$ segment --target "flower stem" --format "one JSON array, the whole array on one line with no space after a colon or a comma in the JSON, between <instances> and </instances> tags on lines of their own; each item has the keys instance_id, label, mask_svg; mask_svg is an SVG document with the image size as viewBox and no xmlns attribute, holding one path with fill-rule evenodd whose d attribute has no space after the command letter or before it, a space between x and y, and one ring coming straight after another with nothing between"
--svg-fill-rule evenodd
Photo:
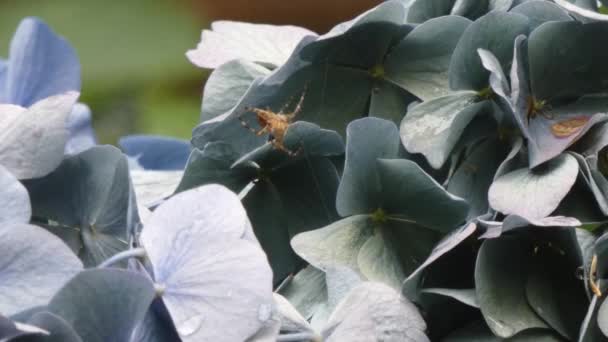
<instances>
[{"instance_id":1,"label":"flower stem","mask_svg":"<svg viewBox=\"0 0 608 342\"><path fill-rule=\"evenodd\" d=\"M146 252L144 248L140 247L139 248L135 248L120 252L107 259L97 266L100 268L104 268L109 267L121 261L136 257L136 258L140 258L146 256Z\"/></svg>"}]
</instances>

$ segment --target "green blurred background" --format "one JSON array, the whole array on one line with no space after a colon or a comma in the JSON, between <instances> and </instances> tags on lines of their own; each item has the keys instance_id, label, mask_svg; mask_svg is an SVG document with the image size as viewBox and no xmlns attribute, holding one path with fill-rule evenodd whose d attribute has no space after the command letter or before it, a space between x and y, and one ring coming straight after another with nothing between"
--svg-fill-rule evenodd
<instances>
[{"instance_id":1,"label":"green blurred background","mask_svg":"<svg viewBox=\"0 0 608 342\"><path fill-rule=\"evenodd\" d=\"M333 0L330 5L319 0L220 0L126 0L122 1L84 0L0 0L0 56L7 57L10 39L21 19L27 16L40 16L57 32L66 37L76 49L81 60L83 84L81 100L89 105L93 111L94 127L101 142L115 144L118 137L134 133L161 134L188 139L194 126L198 123L203 85L208 72L191 65L184 52L195 47L200 38L200 33L212 20L227 19L304 26L322 34L336 23L347 19L380 2L380 0Z\"/></svg>"}]
</instances>

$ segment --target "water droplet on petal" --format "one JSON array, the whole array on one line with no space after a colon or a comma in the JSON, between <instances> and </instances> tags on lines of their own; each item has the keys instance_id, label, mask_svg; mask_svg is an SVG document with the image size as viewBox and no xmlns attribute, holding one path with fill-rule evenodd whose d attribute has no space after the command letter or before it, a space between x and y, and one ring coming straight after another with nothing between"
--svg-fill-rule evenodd
<instances>
[{"instance_id":1,"label":"water droplet on petal","mask_svg":"<svg viewBox=\"0 0 608 342\"><path fill-rule=\"evenodd\" d=\"M179 324L176 324L176 329L180 336L189 336L193 334L199 330L203 324L204 318L202 314L197 315L193 316Z\"/></svg>"},{"instance_id":2,"label":"water droplet on petal","mask_svg":"<svg viewBox=\"0 0 608 342\"><path fill-rule=\"evenodd\" d=\"M268 304L261 304L258 310L258 320L262 322L269 320L272 314L272 305Z\"/></svg>"}]
</instances>

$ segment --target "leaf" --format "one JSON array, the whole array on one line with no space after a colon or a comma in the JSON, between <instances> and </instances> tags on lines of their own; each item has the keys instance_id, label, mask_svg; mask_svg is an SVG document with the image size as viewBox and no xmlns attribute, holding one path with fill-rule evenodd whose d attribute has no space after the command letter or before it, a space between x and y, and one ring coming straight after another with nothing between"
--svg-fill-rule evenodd
<instances>
[{"instance_id":1,"label":"leaf","mask_svg":"<svg viewBox=\"0 0 608 342\"><path fill-rule=\"evenodd\" d=\"M248 215L254 228L255 234L267 256L273 271L273 285L278 285L285 277L296 272L305 264L298 257L290 247L289 243L290 239L289 228L287 221L287 216L282 214L285 208L277 189L272 183L266 182L259 182L249 191L243 199L243 204L247 210Z\"/></svg>"},{"instance_id":2,"label":"leaf","mask_svg":"<svg viewBox=\"0 0 608 342\"><path fill-rule=\"evenodd\" d=\"M592 155L596 155L606 146L608 146L608 122L604 121L597 124L590 128L585 135L580 138L571 148L583 155L589 156Z\"/></svg>"},{"instance_id":3,"label":"leaf","mask_svg":"<svg viewBox=\"0 0 608 342\"><path fill-rule=\"evenodd\" d=\"M117 148L110 146L96 146L79 154L67 157L56 170L44 178L29 181L25 184L30 193L34 218L48 230L62 238L79 256L86 267L95 266L109 257L127 248L127 222L131 220L138 221L136 213L129 214L130 182L127 162L123 155Z\"/></svg>"},{"instance_id":4,"label":"leaf","mask_svg":"<svg viewBox=\"0 0 608 342\"><path fill-rule=\"evenodd\" d=\"M586 158L576 153L571 153L571 155L575 157L578 163L581 174L586 184L593 194L598 207L604 215L608 215L608 200L606 196L608 189L608 183L602 174L596 169L592 170L589 164L591 158Z\"/></svg>"},{"instance_id":5,"label":"leaf","mask_svg":"<svg viewBox=\"0 0 608 342\"><path fill-rule=\"evenodd\" d=\"M547 328L546 324L537 316L526 301L524 289L528 272L528 262L527 258L530 246L519 238L504 238L485 240L482 244L477 259L475 270L475 281L479 306L486 322L492 331L497 335L504 338L510 337L524 330L534 328Z\"/></svg>"},{"instance_id":6,"label":"leaf","mask_svg":"<svg viewBox=\"0 0 608 342\"><path fill-rule=\"evenodd\" d=\"M448 342L463 342L467 341L474 342L496 342L503 341L503 339L496 337L483 321L476 321L451 333L445 338L441 341Z\"/></svg>"},{"instance_id":7,"label":"leaf","mask_svg":"<svg viewBox=\"0 0 608 342\"><path fill-rule=\"evenodd\" d=\"M356 272L354 272L351 268L342 266L333 266L328 268L326 272L327 294L327 307L330 309L326 318L329 319L329 316L340 303L349 293L349 292L364 281Z\"/></svg>"},{"instance_id":8,"label":"leaf","mask_svg":"<svg viewBox=\"0 0 608 342\"><path fill-rule=\"evenodd\" d=\"M475 232L477 228L475 223L468 223L446 235L435 245L422 264L421 264L408 276L403 285L403 292L405 296L412 299L416 298L422 275L424 270L438 259L456 247L460 244Z\"/></svg>"},{"instance_id":9,"label":"leaf","mask_svg":"<svg viewBox=\"0 0 608 342\"><path fill-rule=\"evenodd\" d=\"M399 150L399 137L397 128L392 122L375 118L363 118L351 122L347 128L345 166L337 194L336 205L338 213L342 216L370 213L377 209L381 201L381 189L376 168L372 166L377 158L395 158Z\"/></svg>"},{"instance_id":10,"label":"leaf","mask_svg":"<svg viewBox=\"0 0 608 342\"><path fill-rule=\"evenodd\" d=\"M574 184L578 174L578 165L575 158L567 154L563 154L553 159L541 168L531 170L527 168L512 171L497 178L491 186L488 195L490 207L507 215L514 214L530 220L541 219L551 214L568 193Z\"/></svg>"},{"instance_id":11,"label":"leaf","mask_svg":"<svg viewBox=\"0 0 608 342\"><path fill-rule=\"evenodd\" d=\"M599 12L599 8L598 7L599 3L601 3L601 0L598 2L591 0L574 0L573 3L579 7L594 11Z\"/></svg>"},{"instance_id":12,"label":"leaf","mask_svg":"<svg viewBox=\"0 0 608 342\"><path fill-rule=\"evenodd\" d=\"M608 316L607 318L608 311L608 307L605 300L604 299L600 305L599 304L599 308L597 311L597 324L600 330L604 335L604 337L608 336Z\"/></svg>"},{"instance_id":13,"label":"leaf","mask_svg":"<svg viewBox=\"0 0 608 342\"><path fill-rule=\"evenodd\" d=\"M169 314L160 297L156 297L148 309L144 317L135 328L129 342L156 342L179 341L179 337L171 320Z\"/></svg>"},{"instance_id":14,"label":"leaf","mask_svg":"<svg viewBox=\"0 0 608 342\"><path fill-rule=\"evenodd\" d=\"M557 215L577 218L586 226L590 228L597 227L597 223L605 221L605 217L597 205L589 205L589 203L594 203L595 201L593 194L589 191L589 186L585 184L584 177L578 177L572 188L566 196L560 203L558 207L554 212L553 215Z\"/></svg>"},{"instance_id":15,"label":"leaf","mask_svg":"<svg viewBox=\"0 0 608 342\"><path fill-rule=\"evenodd\" d=\"M404 220L397 217L387 216L386 221L380 225L381 231L385 236L385 241L389 242L386 248L392 248L399 258L401 266L406 277L418 268L440 240L443 234L427 227L424 227L408 220Z\"/></svg>"},{"instance_id":16,"label":"leaf","mask_svg":"<svg viewBox=\"0 0 608 342\"><path fill-rule=\"evenodd\" d=\"M372 341L380 339L387 339L393 341L400 341L415 342L430 341L425 334L426 324L415 306L393 289L380 283L365 282L352 290L331 315L327 327L322 334L327 341Z\"/></svg>"},{"instance_id":17,"label":"leaf","mask_svg":"<svg viewBox=\"0 0 608 342\"><path fill-rule=\"evenodd\" d=\"M405 277L404 271L401 266L398 255L389 242L392 236L379 232L370 237L361 247L357 257L357 264L359 269L366 279L380 282L389 286L398 291Z\"/></svg>"},{"instance_id":18,"label":"leaf","mask_svg":"<svg viewBox=\"0 0 608 342\"><path fill-rule=\"evenodd\" d=\"M281 326L280 330L283 332L293 333L304 332L313 332L312 328L305 318L301 316L294 306L284 297L279 294L273 293L274 299L281 322Z\"/></svg>"},{"instance_id":19,"label":"leaf","mask_svg":"<svg viewBox=\"0 0 608 342\"><path fill-rule=\"evenodd\" d=\"M505 11L509 10L516 1L517 0L489 0L488 3L488 10L490 11L494 10Z\"/></svg>"},{"instance_id":20,"label":"leaf","mask_svg":"<svg viewBox=\"0 0 608 342\"><path fill-rule=\"evenodd\" d=\"M353 67L362 71L369 71L372 67L384 64L384 56L389 52L391 45L411 30L412 26L404 25L406 10L402 3L395 1L387 1L380 4L372 9L365 12L353 20L339 25L326 34L320 37L308 47L302 51L306 53L301 56L306 60L313 61L317 63L322 62L326 57L328 62L338 67ZM376 36L374 40L365 39L369 35ZM357 49L367 45L368 49ZM316 50L321 53L316 54L310 53Z\"/></svg>"},{"instance_id":21,"label":"leaf","mask_svg":"<svg viewBox=\"0 0 608 342\"><path fill-rule=\"evenodd\" d=\"M581 261L584 268L584 277L588 278L588 275L593 256L595 252L594 247L597 237L592 233L585 229L581 227L575 229L575 234L577 242L577 247L576 251L578 256ZM585 289L589 297L590 293L590 289Z\"/></svg>"},{"instance_id":22,"label":"leaf","mask_svg":"<svg viewBox=\"0 0 608 342\"><path fill-rule=\"evenodd\" d=\"M308 266L296 273L292 280L278 292L288 300L306 320L310 320L320 305L327 301L327 291L324 272L312 266Z\"/></svg>"},{"instance_id":23,"label":"leaf","mask_svg":"<svg viewBox=\"0 0 608 342\"><path fill-rule=\"evenodd\" d=\"M462 303L463 303L472 307L479 308L479 304L477 302L476 292L475 289L461 289L439 288L425 288L420 292L426 293L430 293L444 296L452 298L457 300Z\"/></svg>"},{"instance_id":24,"label":"leaf","mask_svg":"<svg viewBox=\"0 0 608 342\"><path fill-rule=\"evenodd\" d=\"M7 63L5 85L0 87L0 103L7 103L25 107L29 107L47 98L68 92L73 93L80 91L80 66L77 55L74 50L65 39L57 35L41 20L33 17L29 17L22 20L11 42L9 56ZM44 120L44 117L37 120Z\"/></svg>"},{"instance_id":25,"label":"leaf","mask_svg":"<svg viewBox=\"0 0 608 342\"><path fill-rule=\"evenodd\" d=\"M366 11L352 19L334 26L329 32L319 37L320 41L346 34L353 31L352 30L371 23L384 22L389 22L397 25L405 23L405 17L408 11L408 4L403 2L395 1L387 1L371 9Z\"/></svg>"},{"instance_id":26,"label":"leaf","mask_svg":"<svg viewBox=\"0 0 608 342\"><path fill-rule=\"evenodd\" d=\"M270 70L251 61L243 59L238 59L229 61L217 67L208 78L204 87L202 104L201 121L211 120L227 112L237 104L239 100L246 92L252 83L254 79L268 75Z\"/></svg>"},{"instance_id":27,"label":"leaf","mask_svg":"<svg viewBox=\"0 0 608 342\"><path fill-rule=\"evenodd\" d=\"M396 45L387 56L385 62L386 78L412 93L424 101L443 96L448 95L449 91L448 80L448 71L451 56L462 34L471 22L467 19L456 16L446 16L427 21L418 26Z\"/></svg>"},{"instance_id":28,"label":"leaf","mask_svg":"<svg viewBox=\"0 0 608 342\"><path fill-rule=\"evenodd\" d=\"M289 240L296 234L325 226L337 220L338 216L334 206L339 177L334 165L328 159L316 157L309 157L305 153L304 160L290 160L280 156L277 160L284 160L284 165L274 165L276 161L263 161L264 169L257 169L257 174L244 196L244 204L253 223L254 230L269 257L274 274L275 286L289 274L296 272L304 264L289 247ZM240 166L236 162L235 167ZM298 180L295 184L294 179Z\"/></svg>"},{"instance_id":29,"label":"leaf","mask_svg":"<svg viewBox=\"0 0 608 342\"><path fill-rule=\"evenodd\" d=\"M518 35L529 33L529 21L525 16L513 13L493 12L483 16L467 27L454 50L449 69L450 88L454 90L473 90L478 91L487 87L489 72L484 69L477 53L477 49L481 48L492 52L500 62L503 68L509 64L513 56L513 51L511 43Z\"/></svg>"},{"instance_id":30,"label":"leaf","mask_svg":"<svg viewBox=\"0 0 608 342\"><path fill-rule=\"evenodd\" d=\"M75 92L69 92L40 100L28 108L5 104L0 104L0 154L0 163L19 179L35 178L44 176L51 172L60 164L64 154L65 145L68 138L68 132L66 126L66 121L79 94Z\"/></svg>"},{"instance_id":31,"label":"leaf","mask_svg":"<svg viewBox=\"0 0 608 342\"><path fill-rule=\"evenodd\" d=\"M407 275L417 268L422 260L426 257L439 238L439 234L432 230L388 216L385 223L374 221L370 215L356 215L338 221L323 228L296 235L291 241L291 245L298 255L317 268L327 272L336 267L344 267L353 271L365 280L385 282L389 285L393 286L401 284L402 278L399 274Z\"/></svg>"},{"instance_id":32,"label":"leaf","mask_svg":"<svg viewBox=\"0 0 608 342\"><path fill-rule=\"evenodd\" d=\"M82 342L82 340L71 326L61 317L52 313L46 311L42 311L33 315L28 321L27 323L50 332L50 336L39 336L33 337L31 338L37 342ZM29 338L24 339L28 340Z\"/></svg>"},{"instance_id":33,"label":"leaf","mask_svg":"<svg viewBox=\"0 0 608 342\"><path fill-rule=\"evenodd\" d=\"M559 342L564 340L560 337L555 335L548 329L531 329L523 331L507 339L503 339L494 335L484 322L475 322L467 326L460 329L451 334L441 341L446 342L498 342L502 341L507 342Z\"/></svg>"},{"instance_id":34,"label":"leaf","mask_svg":"<svg viewBox=\"0 0 608 342\"><path fill-rule=\"evenodd\" d=\"M152 264L155 282L162 285L162 299L181 338L185 341L215 340L242 341L257 332L270 317L272 305L272 274L265 255L256 243L244 238L245 232L250 225L247 215L237 196L222 186L208 185L178 194L162 204L154 211L143 231L140 239ZM226 325L232 328L225 330Z\"/></svg>"},{"instance_id":35,"label":"leaf","mask_svg":"<svg viewBox=\"0 0 608 342\"><path fill-rule=\"evenodd\" d=\"M498 139L490 139L483 142L479 145L474 147L470 153L457 169L448 184L447 191L455 196L458 196L467 201L470 207L466 220L474 219L488 212L489 208L488 195L488 190L493 180L496 171L506 155L507 151Z\"/></svg>"},{"instance_id":36,"label":"leaf","mask_svg":"<svg viewBox=\"0 0 608 342\"><path fill-rule=\"evenodd\" d=\"M327 158L307 158L306 161L290 164L275 170L270 176L270 182L276 186L283 208L280 212L286 217L287 230L291 238L301 232L307 231L325 226L339 219L335 206L336 193L339 185L339 176L333 164Z\"/></svg>"},{"instance_id":37,"label":"leaf","mask_svg":"<svg viewBox=\"0 0 608 342\"><path fill-rule=\"evenodd\" d=\"M599 305L603 303L597 303L602 300L595 296L592 296L590 304L587 313L584 320L581 325L579 338L578 339L579 342L591 342L600 340L606 337L601 331L597 317L598 317L598 313Z\"/></svg>"},{"instance_id":38,"label":"leaf","mask_svg":"<svg viewBox=\"0 0 608 342\"><path fill-rule=\"evenodd\" d=\"M130 175L132 179L134 190L139 204L149 208L156 206L174 193L183 176L183 171L169 171L147 170L131 170Z\"/></svg>"},{"instance_id":39,"label":"leaf","mask_svg":"<svg viewBox=\"0 0 608 342\"><path fill-rule=\"evenodd\" d=\"M489 84L493 92L499 95L504 98L508 102L509 100L509 95L511 91L508 81L507 77L505 75L501 65L497 58L490 51L480 48L477 50L483 67L490 72Z\"/></svg>"},{"instance_id":40,"label":"leaf","mask_svg":"<svg viewBox=\"0 0 608 342\"><path fill-rule=\"evenodd\" d=\"M465 16L472 19L475 19L485 14L491 10L489 7L489 0L482 1L474 0L456 0L450 14L455 15Z\"/></svg>"},{"instance_id":41,"label":"leaf","mask_svg":"<svg viewBox=\"0 0 608 342\"><path fill-rule=\"evenodd\" d=\"M316 268L326 271L330 268L336 266L343 266L349 268L354 271L360 273L357 259L359 251L368 239L372 237L373 233L369 215L357 215L348 217L322 228L296 235L291 241L291 245L297 254Z\"/></svg>"},{"instance_id":42,"label":"leaf","mask_svg":"<svg viewBox=\"0 0 608 342\"><path fill-rule=\"evenodd\" d=\"M608 21L608 15L598 13L598 12L590 10L586 8L578 6L577 5L564 0L554 0L556 4L557 4L561 7L566 10L579 20L583 22Z\"/></svg>"},{"instance_id":43,"label":"leaf","mask_svg":"<svg viewBox=\"0 0 608 342\"><path fill-rule=\"evenodd\" d=\"M410 220L418 225L441 232L447 232L461 223L465 220L469 207L463 199L455 196L448 192L416 164L412 161L403 159L377 159L377 167L381 190L380 207L391 217ZM443 215L435 214L439 207ZM434 208L429 207L427 203L434 203Z\"/></svg>"},{"instance_id":44,"label":"leaf","mask_svg":"<svg viewBox=\"0 0 608 342\"><path fill-rule=\"evenodd\" d=\"M92 126L92 117L90 108L86 105L82 103L76 103L73 108L67 120L67 126L69 133L69 137L66 143L65 150L65 154L76 154L97 145L97 139Z\"/></svg>"},{"instance_id":45,"label":"leaf","mask_svg":"<svg viewBox=\"0 0 608 342\"><path fill-rule=\"evenodd\" d=\"M0 259L0 290L2 294L0 298L0 312L7 315L11 315L28 308L46 304L51 297L67 282L82 269L82 264L63 242L40 227L22 223L4 223L0 229L0 249L2 253Z\"/></svg>"},{"instance_id":46,"label":"leaf","mask_svg":"<svg viewBox=\"0 0 608 342\"><path fill-rule=\"evenodd\" d=\"M215 183L223 185L235 192L241 190L252 180L257 176L257 168L250 166L235 168L231 168L238 156L229 143L221 142L213 142L206 145L204 149L194 148L191 153L182 178L175 192L180 192L203 185Z\"/></svg>"},{"instance_id":47,"label":"leaf","mask_svg":"<svg viewBox=\"0 0 608 342\"><path fill-rule=\"evenodd\" d=\"M583 24L575 21L566 22L551 22L543 25L531 33L529 39L530 81L533 92L537 99L552 99L560 97L576 97L604 91L606 87L605 80L608 76L608 67L600 61L608 59L608 47L598 46L594 37L608 35L608 23ZM554 45L559 41L559 46Z\"/></svg>"},{"instance_id":48,"label":"leaf","mask_svg":"<svg viewBox=\"0 0 608 342\"><path fill-rule=\"evenodd\" d=\"M69 281L51 300L48 305L48 311L64 319L67 324L73 327L83 341L92 342L117 341L128 341L134 328L143 318L155 295L153 284L143 275L119 269L109 268L105 269L92 269L83 271ZM115 310L118 306L122 310Z\"/></svg>"},{"instance_id":49,"label":"leaf","mask_svg":"<svg viewBox=\"0 0 608 342\"><path fill-rule=\"evenodd\" d=\"M131 135L120 138L119 145L126 155L135 158L144 169L151 170L183 170L190 154L190 144L186 141L170 137L149 135Z\"/></svg>"},{"instance_id":50,"label":"leaf","mask_svg":"<svg viewBox=\"0 0 608 342\"><path fill-rule=\"evenodd\" d=\"M433 18L434 18L450 14L453 6L456 0L415 0L411 5L408 12L407 17L407 22L412 23L423 23Z\"/></svg>"},{"instance_id":51,"label":"leaf","mask_svg":"<svg viewBox=\"0 0 608 342\"><path fill-rule=\"evenodd\" d=\"M520 137L516 137L512 143L511 149L508 154L498 168L494 177L494 181L495 180L504 175L519 168L526 166L526 161L522 160L522 156L520 152L523 146L523 139Z\"/></svg>"},{"instance_id":52,"label":"leaf","mask_svg":"<svg viewBox=\"0 0 608 342\"><path fill-rule=\"evenodd\" d=\"M27 191L23 185L6 169L0 165L0 224L7 225L13 223L28 223L30 220L32 211L29 196Z\"/></svg>"},{"instance_id":53,"label":"leaf","mask_svg":"<svg viewBox=\"0 0 608 342\"><path fill-rule=\"evenodd\" d=\"M186 55L193 64L202 68L214 69L231 60L241 58L249 61L261 63L275 67L283 65L303 37L311 35L316 37L315 33L304 28L293 26L279 26L263 24L256 24L232 21L216 21L211 24L211 30L203 30L201 40L195 49L188 51Z\"/></svg>"},{"instance_id":54,"label":"leaf","mask_svg":"<svg viewBox=\"0 0 608 342\"><path fill-rule=\"evenodd\" d=\"M570 340L576 340L587 309L588 303L585 292L581 287L580 280L572 276L580 265L582 260L578 259L578 256L571 253L573 244L566 246L553 239L552 245L564 252L563 255L557 251L548 248L540 250L531 261L531 267L525 289L528 302L535 312L550 326L561 335ZM561 231L553 236L563 235ZM559 284L559 289L554 285Z\"/></svg>"},{"instance_id":55,"label":"leaf","mask_svg":"<svg viewBox=\"0 0 608 342\"><path fill-rule=\"evenodd\" d=\"M453 148L468 124L472 121L474 117L484 110L486 100L475 104L476 92L459 92L421 103L408 112L401 122L400 129L401 141L409 153L422 153L433 168L438 169L444 164Z\"/></svg>"},{"instance_id":56,"label":"leaf","mask_svg":"<svg viewBox=\"0 0 608 342\"><path fill-rule=\"evenodd\" d=\"M194 148L203 151L209 143L222 143L234 151L235 157L235 161L240 156L263 144L266 137L258 136L254 134L243 134L248 131L243 127L241 120L250 122L247 118L243 118L246 112L246 107L257 107L253 102L263 95L257 92L263 80L259 78L254 80L251 85L230 112L225 113L213 119L202 122L192 130L192 136L191 143ZM266 89L264 96L266 96L275 88ZM262 108L270 107L267 102L262 105Z\"/></svg>"},{"instance_id":57,"label":"leaf","mask_svg":"<svg viewBox=\"0 0 608 342\"><path fill-rule=\"evenodd\" d=\"M370 116L381 118L397 123L401 120L404 114L407 110L409 104L416 100L416 97L401 87L393 83L381 80L376 80L372 86L368 112Z\"/></svg>"},{"instance_id":58,"label":"leaf","mask_svg":"<svg viewBox=\"0 0 608 342\"><path fill-rule=\"evenodd\" d=\"M605 256L608 251L608 234L603 233L595 242L593 248L593 252L597 257L597 278L602 279L607 278L606 269L606 260Z\"/></svg>"},{"instance_id":59,"label":"leaf","mask_svg":"<svg viewBox=\"0 0 608 342\"><path fill-rule=\"evenodd\" d=\"M544 1L527 1L516 6L509 11L512 13L516 13L524 15L530 19L530 31L532 31L542 24L549 21L571 21L572 19L567 12L562 9L558 6L550 2Z\"/></svg>"},{"instance_id":60,"label":"leaf","mask_svg":"<svg viewBox=\"0 0 608 342\"><path fill-rule=\"evenodd\" d=\"M32 325L15 322L8 318L0 315L0 341L11 341L15 339L21 338L33 335L33 336L48 335L49 332Z\"/></svg>"},{"instance_id":61,"label":"leaf","mask_svg":"<svg viewBox=\"0 0 608 342\"><path fill-rule=\"evenodd\" d=\"M350 292L350 291L363 282L360 276L350 268L341 266L331 266L326 272L327 301L318 307L318 308L311 320L311 326L317 331L322 331L325 327L331 314L340 303Z\"/></svg>"},{"instance_id":62,"label":"leaf","mask_svg":"<svg viewBox=\"0 0 608 342\"><path fill-rule=\"evenodd\" d=\"M30 319L36 314L38 313L47 311L47 306L45 305L38 305L40 306L36 306L28 308L10 316L9 318L14 321L19 322L26 322Z\"/></svg>"},{"instance_id":63,"label":"leaf","mask_svg":"<svg viewBox=\"0 0 608 342\"><path fill-rule=\"evenodd\" d=\"M535 227L551 227L555 228L560 227L578 227L583 224L577 219L573 217L561 216L549 216L538 219L529 219L516 215L509 215L504 218L502 222L484 221L483 223L488 225L485 232L479 237L486 239L496 238L507 232L520 228Z\"/></svg>"}]
</instances>

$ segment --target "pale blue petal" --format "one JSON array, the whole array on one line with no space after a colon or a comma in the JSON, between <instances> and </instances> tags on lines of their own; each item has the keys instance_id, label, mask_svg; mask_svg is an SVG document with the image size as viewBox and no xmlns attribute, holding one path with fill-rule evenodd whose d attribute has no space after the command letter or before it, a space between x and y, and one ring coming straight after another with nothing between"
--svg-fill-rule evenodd
<instances>
[{"instance_id":1,"label":"pale blue petal","mask_svg":"<svg viewBox=\"0 0 608 342\"><path fill-rule=\"evenodd\" d=\"M97 143L96 137L92 125L92 120L91 111L88 106L82 103L75 104L71 113L67 120L67 127L69 131L69 137L65 149L65 154L76 154L95 146Z\"/></svg>"},{"instance_id":2,"label":"pale blue petal","mask_svg":"<svg viewBox=\"0 0 608 342\"><path fill-rule=\"evenodd\" d=\"M4 96L5 88L6 77L7 71L7 61L3 59L0 58L0 103L4 102L2 100Z\"/></svg>"},{"instance_id":3,"label":"pale blue petal","mask_svg":"<svg viewBox=\"0 0 608 342\"><path fill-rule=\"evenodd\" d=\"M30 17L22 20L11 42L5 88L0 94L0 101L28 107L39 100L71 90L80 91L80 66L78 58L74 50L65 39L57 35L43 22L37 18Z\"/></svg>"},{"instance_id":4,"label":"pale blue petal","mask_svg":"<svg viewBox=\"0 0 608 342\"><path fill-rule=\"evenodd\" d=\"M146 170L183 170L187 162L191 149L190 143L186 140L182 140L170 137L149 135L131 135L123 137L119 140L119 145L125 154L136 159L139 164Z\"/></svg>"}]
</instances>

